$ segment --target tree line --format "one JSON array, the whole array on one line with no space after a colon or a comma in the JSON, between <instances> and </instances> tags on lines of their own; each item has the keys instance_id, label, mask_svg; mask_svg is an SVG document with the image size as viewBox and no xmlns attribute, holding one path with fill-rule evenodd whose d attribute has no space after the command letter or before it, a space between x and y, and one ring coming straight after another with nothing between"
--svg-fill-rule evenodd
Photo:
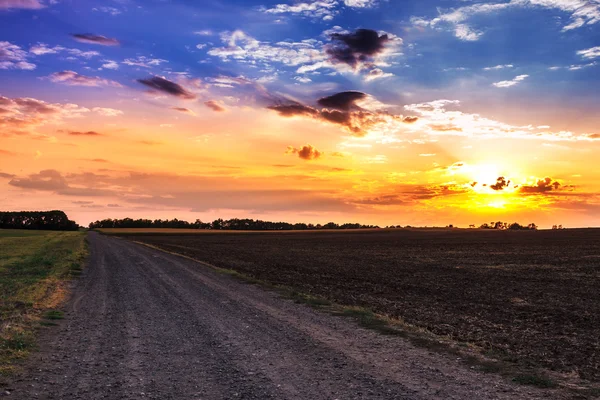
<instances>
[{"instance_id":1,"label":"tree line","mask_svg":"<svg viewBox=\"0 0 600 400\"><path fill-rule=\"evenodd\" d=\"M537 230L538 228L535 223L531 223L527 225L522 225L516 222L512 223L508 223L500 221L494 222L493 221L489 224L485 223L478 228L482 229L486 229L509 230Z\"/></svg>"},{"instance_id":2,"label":"tree line","mask_svg":"<svg viewBox=\"0 0 600 400\"><path fill-rule=\"evenodd\" d=\"M121 219L106 219L90 223L89 229L102 228L176 228L199 229L228 230L303 230L326 229L358 229L379 228L378 226L372 225L365 225L357 223L350 223L338 224L331 222L324 224L316 224L277 222L249 219L217 219L211 222L203 222L198 219L193 223L183 220L175 219L167 220L157 219L153 220L149 219L138 219L125 218Z\"/></svg>"},{"instance_id":3,"label":"tree line","mask_svg":"<svg viewBox=\"0 0 600 400\"><path fill-rule=\"evenodd\" d=\"M56 230L73 231L79 229L78 224L68 218L64 211L54 210L52 211L31 211L11 212L0 212L0 229L18 229L41 230Z\"/></svg>"}]
</instances>

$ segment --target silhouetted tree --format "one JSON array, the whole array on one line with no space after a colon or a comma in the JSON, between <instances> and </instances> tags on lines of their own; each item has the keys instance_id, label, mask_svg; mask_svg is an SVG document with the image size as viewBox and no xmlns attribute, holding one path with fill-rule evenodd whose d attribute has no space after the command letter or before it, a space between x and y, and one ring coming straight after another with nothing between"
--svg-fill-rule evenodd
<instances>
[{"instance_id":1,"label":"silhouetted tree","mask_svg":"<svg viewBox=\"0 0 600 400\"><path fill-rule=\"evenodd\" d=\"M54 210L52 211L16 212L0 212L0 228L5 229L20 229L43 230L76 230L80 227L73 221L69 220L67 216L63 211Z\"/></svg>"}]
</instances>

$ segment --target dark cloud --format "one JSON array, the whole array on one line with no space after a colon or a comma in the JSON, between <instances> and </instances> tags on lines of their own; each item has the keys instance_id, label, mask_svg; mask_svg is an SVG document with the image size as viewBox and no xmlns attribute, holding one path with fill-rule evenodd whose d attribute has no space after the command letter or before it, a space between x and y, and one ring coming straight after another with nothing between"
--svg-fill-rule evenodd
<instances>
[{"instance_id":1,"label":"dark cloud","mask_svg":"<svg viewBox=\"0 0 600 400\"><path fill-rule=\"evenodd\" d=\"M0 178L9 179L11 179L15 177L15 175L13 174L11 174L0 172Z\"/></svg>"},{"instance_id":2,"label":"dark cloud","mask_svg":"<svg viewBox=\"0 0 600 400\"><path fill-rule=\"evenodd\" d=\"M362 199L353 201L353 203L361 205L389 206L394 205L402 205L408 202L400 196L395 194L391 194L389 195L383 195L375 197Z\"/></svg>"},{"instance_id":3,"label":"dark cloud","mask_svg":"<svg viewBox=\"0 0 600 400\"><path fill-rule=\"evenodd\" d=\"M323 110L320 114L322 118L330 122L338 124L346 125L350 125L350 113L343 112L335 110L331 111L327 110Z\"/></svg>"},{"instance_id":4,"label":"dark cloud","mask_svg":"<svg viewBox=\"0 0 600 400\"><path fill-rule=\"evenodd\" d=\"M195 99L196 97L194 94L188 91L180 85L174 82L168 80L162 77L155 76L145 79L137 79L138 82L149 87L155 91L164 93L184 99Z\"/></svg>"},{"instance_id":5,"label":"dark cloud","mask_svg":"<svg viewBox=\"0 0 600 400\"><path fill-rule=\"evenodd\" d=\"M270 106L266 108L276 111L281 115L285 117L290 117L298 115L306 115L313 116L319 113L314 108L297 103L293 104L287 105L280 105Z\"/></svg>"},{"instance_id":6,"label":"dark cloud","mask_svg":"<svg viewBox=\"0 0 600 400\"><path fill-rule=\"evenodd\" d=\"M317 159L321 157L323 153L318 150L308 143L300 148L296 148L292 146L288 146L286 153L289 154L297 154L301 159L308 160L312 160Z\"/></svg>"},{"instance_id":7,"label":"dark cloud","mask_svg":"<svg viewBox=\"0 0 600 400\"><path fill-rule=\"evenodd\" d=\"M83 205L88 205L93 204L93 201L72 201L72 204Z\"/></svg>"},{"instance_id":8,"label":"dark cloud","mask_svg":"<svg viewBox=\"0 0 600 400\"><path fill-rule=\"evenodd\" d=\"M112 208L119 208L122 207L118 204L107 204L107 207Z\"/></svg>"},{"instance_id":9,"label":"dark cloud","mask_svg":"<svg viewBox=\"0 0 600 400\"><path fill-rule=\"evenodd\" d=\"M334 33L330 35L332 43L326 47L326 51L333 63L344 63L356 69L362 63L368 62L374 56L380 53L384 50L386 44L390 39L387 34L379 35L376 31L368 29L358 29L352 33Z\"/></svg>"},{"instance_id":10,"label":"dark cloud","mask_svg":"<svg viewBox=\"0 0 600 400\"><path fill-rule=\"evenodd\" d=\"M413 123L417 121L418 121L419 118L415 116L407 116L402 118L403 122L408 123Z\"/></svg>"},{"instance_id":11,"label":"dark cloud","mask_svg":"<svg viewBox=\"0 0 600 400\"><path fill-rule=\"evenodd\" d=\"M104 135L95 131L72 131L68 133L70 134L68 135L77 136L102 136Z\"/></svg>"},{"instance_id":12,"label":"dark cloud","mask_svg":"<svg viewBox=\"0 0 600 400\"><path fill-rule=\"evenodd\" d=\"M317 101L318 104L326 108L344 111L349 111L352 109L360 109L360 107L356 106L355 102L362 99L366 98L368 95L364 93L356 91L345 91L329 96L321 98Z\"/></svg>"},{"instance_id":13,"label":"dark cloud","mask_svg":"<svg viewBox=\"0 0 600 400\"><path fill-rule=\"evenodd\" d=\"M496 183L494 184L489 185L490 188L496 191L500 191L505 189L506 188L510 185L510 180L506 181L505 177L498 177Z\"/></svg>"},{"instance_id":14,"label":"dark cloud","mask_svg":"<svg viewBox=\"0 0 600 400\"><path fill-rule=\"evenodd\" d=\"M561 187L561 183L552 179L553 178L546 177L546 178L538 180L535 185L524 185L519 188L520 192L523 193L528 194L545 193L559 190Z\"/></svg>"},{"instance_id":15,"label":"dark cloud","mask_svg":"<svg viewBox=\"0 0 600 400\"><path fill-rule=\"evenodd\" d=\"M108 163L109 161L105 159L95 158L97 159L91 159L90 161L94 162L103 163Z\"/></svg>"},{"instance_id":16,"label":"dark cloud","mask_svg":"<svg viewBox=\"0 0 600 400\"><path fill-rule=\"evenodd\" d=\"M204 103L206 106L216 112L223 112L227 110L215 101L213 100L209 100Z\"/></svg>"},{"instance_id":17,"label":"dark cloud","mask_svg":"<svg viewBox=\"0 0 600 400\"><path fill-rule=\"evenodd\" d=\"M410 188L410 190L403 191L402 193L412 200L427 200L439 197L449 196L459 194L467 193L469 191L460 185L452 184L447 185L421 186L415 186Z\"/></svg>"},{"instance_id":18,"label":"dark cloud","mask_svg":"<svg viewBox=\"0 0 600 400\"><path fill-rule=\"evenodd\" d=\"M397 121L407 123L412 123L416 121L417 117L405 117L390 114L384 111L371 111L363 109L354 103L361 99L367 98L369 95L361 92L353 91L348 91L321 98L316 102L323 107L321 110L295 102L290 104L280 104L268 107L266 108L276 111L281 115L286 117L297 116L304 116L326 121L332 123L340 125L353 135L358 136L364 136L368 128L376 124L381 123L386 121L390 122Z\"/></svg>"},{"instance_id":19,"label":"dark cloud","mask_svg":"<svg viewBox=\"0 0 600 400\"><path fill-rule=\"evenodd\" d=\"M72 36L75 40L83 43L103 45L106 46L116 46L120 44L120 43L117 39L105 37L105 36L86 33L84 34L73 34Z\"/></svg>"}]
</instances>

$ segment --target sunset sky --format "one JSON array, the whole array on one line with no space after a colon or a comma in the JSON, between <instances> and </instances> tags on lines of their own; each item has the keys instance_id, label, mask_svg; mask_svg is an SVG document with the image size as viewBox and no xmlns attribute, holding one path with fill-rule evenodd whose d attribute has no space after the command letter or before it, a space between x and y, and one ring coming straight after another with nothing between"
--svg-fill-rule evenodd
<instances>
[{"instance_id":1,"label":"sunset sky","mask_svg":"<svg viewBox=\"0 0 600 400\"><path fill-rule=\"evenodd\" d=\"M109 217L202 219L243 217L294 222L356 222L383 225L470 225L499 220L573 227L600 226L600 0L144 0L0 0L0 210L63 210L80 224Z\"/></svg>"}]
</instances>

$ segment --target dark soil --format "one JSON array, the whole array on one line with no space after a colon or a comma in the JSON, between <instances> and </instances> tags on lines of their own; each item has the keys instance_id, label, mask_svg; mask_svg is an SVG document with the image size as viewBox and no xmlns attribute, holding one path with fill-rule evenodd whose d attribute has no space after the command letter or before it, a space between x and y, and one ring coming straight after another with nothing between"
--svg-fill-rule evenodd
<instances>
[{"instance_id":1,"label":"dark soil","mask_svg":"<svg viewBox=\"0 0 600 400\"><path fill-rule=\"evenodd\" d=\"M129 238L208 262L219 267L232 269L270 283L293 287L303 292L321 296L342 304L366 307L451 338L476 344L506 360L574 375L592 381L600 381L600 229L541 231L423 230L395 230L339 232L249 233L187 235L136 235Z\"/></svg>"}]
</instances>

